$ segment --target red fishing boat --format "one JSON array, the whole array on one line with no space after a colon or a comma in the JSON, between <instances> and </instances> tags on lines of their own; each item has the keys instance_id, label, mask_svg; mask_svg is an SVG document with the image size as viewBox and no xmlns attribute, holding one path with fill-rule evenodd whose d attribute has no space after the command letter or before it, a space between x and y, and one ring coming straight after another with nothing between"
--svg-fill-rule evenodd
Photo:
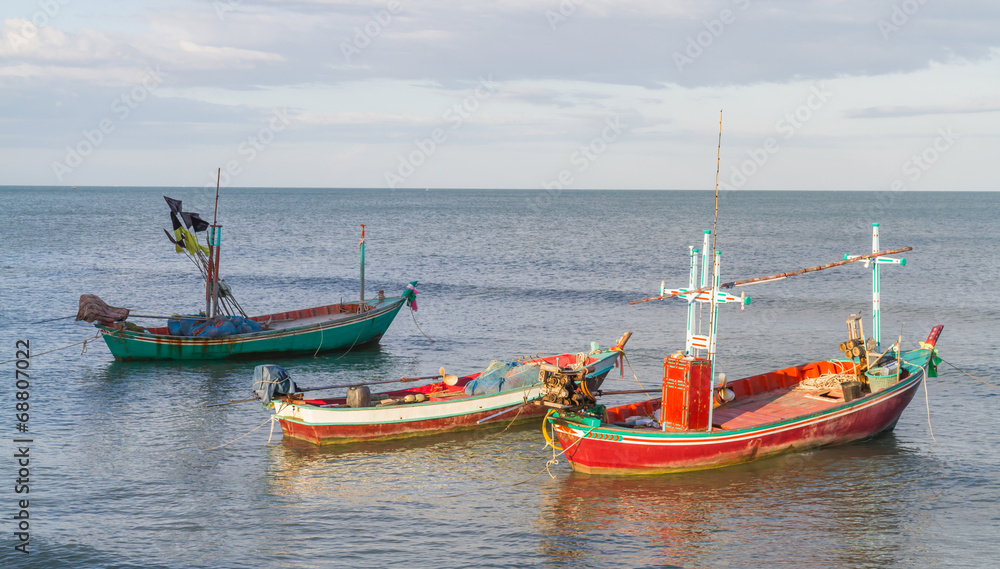
<instances>
[{"instance_id":1,"label":"red fishing boat","mask_svg":"<svg viewBox=\"0 0 1000 569\"><path fill-rule=\"evenodd\" d=\"M679 297L689 302L688 334L685 349L665 358L662 391L658 398L612 407L574 405L550 391L544 398L552 409L545 418L544 431L547 439L561 450L575 471L596 474L652 474L707 469L747 462L773 455L863 440L891 430L929 372L934 376L935 345L943 326L935 326L917 349L903 350L899 340L881 353L878 325L879 284L877 270L873 279L874 336L866 340L859 315L848 319L849 340L840 345L843 357L803 364L727 382L723 374L715 374L715 343L718 304L729 302L749 303L749 299L725 294L719 288L765 281L863 260L876 268L885 263L906 264L885 256L898 251L879 251L877 224L873 226L873 253L818 267L719 285L719 254L716 250L711 285L707 281L707 259L703 264L701 288L695 288L698 249L691 248L691 273L689 289L662 289L659 298ZM698 336L693 309L694 302L711 303L708 336ZM572 384L553 386L572 393Z\"/></svg>"}]
</instances>

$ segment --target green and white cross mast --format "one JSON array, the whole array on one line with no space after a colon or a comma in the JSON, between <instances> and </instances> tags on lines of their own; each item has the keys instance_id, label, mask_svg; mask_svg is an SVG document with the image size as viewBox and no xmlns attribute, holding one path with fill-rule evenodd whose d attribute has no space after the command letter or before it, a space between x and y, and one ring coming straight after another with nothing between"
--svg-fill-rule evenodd
<instances>
[{"instance_id":1,"label":"green and white cross mast","mask_svg":"<svg viewBox=\"0 0 1000 569\"><path fill-rule=\"evenodd\" d=\"M881 352L880 330L881 326L880 303L880 273L879 266L882 264L892 264L905 266L906 262L905 258L898 259L882 256L864 260L864 264L866 268L870 265L873 267L873 282L872 287L873 309L872 319L873 337L876 343L876 350ZM879 235L879 223L872 223L872 253L878 253L880 250ZM860 257L860 255L854 255L844 254L844 260Z\"/></svg>"},{"instance_id":2,"label":"green and white cross mast","mask_svg":"<svg viewBox=\"0 0 1000 569\"><path fill-rule=\"evenodd\" d=\"M703 246L705 252L702 256L701 279L701 287L695 287L698 280L698 249L690 247L690 267L689 284L688 288L670 289L665 288L665 282L661 283L660 292L661 297L675 296L688 302L685 356L701 357L701 351L707 351L707 358L711 363L711 376L709 402L713 399L713 394L716 387L716 349L718 304L736 302L740 303L741 310L750 303L750 298L743 293L738 297L720 291L721 277L721 251L715 251L713 270L711 274L711 285L709 281L708 262L709 238L711 231L705 229ZM695 315L695 302L710 304L709 324L707 334L701 334L701 314ZM711 421L712 407L710 403L709 412L709 430L711 430Z\"/></svg>"}]
</instances>

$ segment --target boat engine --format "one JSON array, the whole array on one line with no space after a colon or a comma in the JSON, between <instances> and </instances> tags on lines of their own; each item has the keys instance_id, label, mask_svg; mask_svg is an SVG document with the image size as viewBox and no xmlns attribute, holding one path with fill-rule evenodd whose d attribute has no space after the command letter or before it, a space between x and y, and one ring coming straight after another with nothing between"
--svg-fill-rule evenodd
<instances>
[{"instance_id":1,"label":"boat engine","mask_svg":"<svg viewBox=\"0 0 1000 569\"><path fill-rule=\"evenodd\" d=\"M596 404L596 399L589 390L586 379L587 368L574 369L570 368L564 368L550 364L542 364L539 369L539 379L543 386L543 404L552 407L560 408L571 407L589 407Z\"/></svg>"},{"instance_id":2,"label":"boat engine","mask_svg":"<svg viewBox=\"0 0 1000 569\"><path fill-rule=\"evenodd\" d=\"M855 362L855 375L858 381L863 384L867 384L865 373L872 366L870 358L872 355L879 356L872 353L876 346L874 338L865 339L861 316L853 313L847 320L848 333L849 341L839 344L838 348L848 358Z\"/></svg>"}]
</instances>

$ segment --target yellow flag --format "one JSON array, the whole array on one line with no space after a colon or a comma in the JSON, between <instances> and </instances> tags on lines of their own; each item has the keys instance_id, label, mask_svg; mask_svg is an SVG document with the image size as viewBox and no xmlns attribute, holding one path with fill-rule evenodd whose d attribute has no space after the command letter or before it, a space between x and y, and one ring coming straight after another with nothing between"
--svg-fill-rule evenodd
<instances>
[{"instance_id":1,"label":"yellow flag","mask_svg":"<svg viewBox=\"0 0 1000 569\"><path fill-rule=\"evenodd\" d=\"M197 257L197 253L199 249L207 256L210 253L208 248L199 244L195 235L183 228L179 228L186 249L192 256Z\"/></svg>"}]
</instances>

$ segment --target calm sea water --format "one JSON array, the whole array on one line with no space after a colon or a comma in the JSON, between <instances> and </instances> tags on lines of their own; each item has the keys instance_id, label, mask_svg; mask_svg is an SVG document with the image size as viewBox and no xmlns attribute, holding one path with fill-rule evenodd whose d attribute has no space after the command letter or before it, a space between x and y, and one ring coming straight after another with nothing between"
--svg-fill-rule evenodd
<instances>
[{"instance_id":1,"label":"calm sea water","mask_svg":"<svg viewBox=\"0 0 1000 569\"><path fill-rule=\"evenodd\" d=\"M31 359L30 556L14 552L15 510L14 363L0 365L0 426L7 441L0 463L3 565L11 567L663 567L994 567L1000 554L999 392L942 363L940 375L915 399L891 435L862 444L791 455L724 470L659 477L593 477L572 473L564 460L551 466L537 424L380 443L322 448L288 441L268 429L266 412L256 403L206 409L205 404L247 397L255 363L282 363L302 386L331 384L480 369L497 357L583 350L592 340L608 346L624 331L633 331L628 357L641 385L658 386L662 358L683 345L684 306L674 302L626 303L656 294L661 280L674 287L686 284L688 250L712 224L711 192L575 192L234 189L224 190L218 213L225 228L221 270L248 312L263 314L357 297L359 224L367 224L367 291L397 295L410 279L421 280L417 323L435 342L427 340L403 311L376 349L279 361L208 363L115 363L102 342L59 351ZM871 250L871 222L880 222L883 248L912 246L905 266L887 266L882 274L884 339L914 346L935 323L946 325L939 347L946 362L997 385L999 308L993 287L1000 277L1000 193L735 192L720 198L718 249L723 250L723 281L827 263ZM211 219L213 195L198 189L81 188L77 190L4 188L0 190L0 361L15 358L15 341L25 338L36 355L93 336L93 328L71 320L28 324L75 313L82 292L144 312L196 311L203 301L195 268L162 236L169 223L164 193ZM834 355L850 313L863 310L870 329L870 271L856 264L744 290L754 299L748 310L721 307L719 367L733 378ZM636 381L628 369L607 386L634 388Z\"/></svg>"}]
</instances>

